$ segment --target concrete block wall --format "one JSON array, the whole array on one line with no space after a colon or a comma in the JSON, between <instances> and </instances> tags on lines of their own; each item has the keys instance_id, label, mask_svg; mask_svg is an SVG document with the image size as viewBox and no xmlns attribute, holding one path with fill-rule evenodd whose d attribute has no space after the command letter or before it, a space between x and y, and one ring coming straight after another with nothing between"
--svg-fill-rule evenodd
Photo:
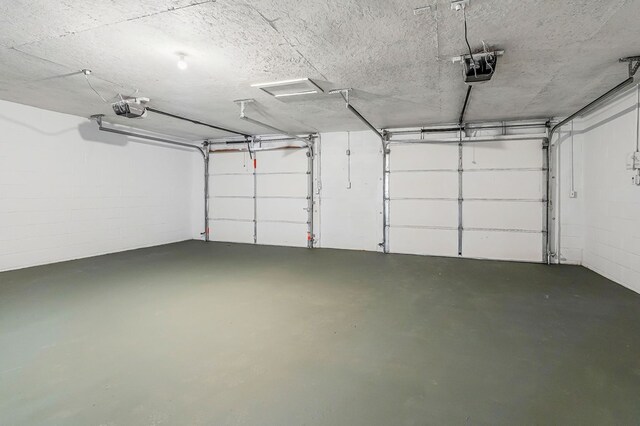
<instances>
[{"instance_id":1,"label":"concrete block wall","mask_svg":"<svg viewBox=\"0 0 640 426\"><path fill-rule=\"evenodd\" d=\"M574 125L574 131L580 135L574 139L578 198L569 201L565 175L568 165L565 154L567 143L563 143L561 163L562 172L561 193L561 255L571 261L579 263L592 270L635 291L640 292L640 187L631 183L633 172L626 169L626 157L637 149L639 125L638 112L639 87L635 87L605 107L594 112Z\"/></svg>"},{"instance_id":2,"label":"concrete block wall","mask_svg":"<svg viewBox=\"0 0 640 426\"><path fill-rule=\"evenodd\" d=\"M202 176L202 162L195 151L177 149L156 144L132 142L123 136L98 132L96 124L87 119L8 102L0 101L0 271L191 239L202 224L193 222L199 215L193 213L193 199L197 199L193 175Z\"/></svg>"}]
</instances>

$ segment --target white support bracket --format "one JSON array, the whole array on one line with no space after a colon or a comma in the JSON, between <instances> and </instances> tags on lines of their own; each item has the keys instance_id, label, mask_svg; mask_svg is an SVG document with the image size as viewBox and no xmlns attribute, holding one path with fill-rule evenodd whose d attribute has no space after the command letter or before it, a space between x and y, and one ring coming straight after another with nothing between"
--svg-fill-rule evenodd
<instances>
[{"instance_id":1,"label":"white support bracket","mask_svg":"<svg viewBox=\"0 0 640 426\"><path fill-rule=\"evenodd\" d=\"M634 77L634 76L640 67L640 56L632 56L630 57L621 58L620 57L619 62L628 62L629 73L629 77Z\"/></svg>"}]
</instances>

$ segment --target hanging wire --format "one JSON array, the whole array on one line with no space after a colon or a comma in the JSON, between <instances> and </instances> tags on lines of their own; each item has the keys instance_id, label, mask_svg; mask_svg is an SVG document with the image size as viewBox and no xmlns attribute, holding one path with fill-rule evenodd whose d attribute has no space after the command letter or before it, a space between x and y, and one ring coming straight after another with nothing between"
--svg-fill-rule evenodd
<instances>
[{"instance_id":1,"label":"hanging wire","mask_svg":"<svg viewBox=\"0 0 640 426\"><path fill-rule=\"evenodd\" d=\"M485 57L487 57L487 60L485 61L487 65L490 69L491 73L494 73L495 71L492 65L491 66L491 62L493 59L493 55L489 55ZM488 52L488 50L486 44L483 39L483 41L482 41L484 53L487 54Z\"/></svg>"},{"instance_id":2,"label":"hanging wire","mask_svg":"<svg viewBox=\"0 0 640 426\"><path fill-rule=\"evenodd\" d=\"M109 103L93 86L90 81L87 73L83 72L85 78L90 88L101 98L103 102L108 103Z\"/></svg>"},{"instance_id":3,"label":"hanging wire","mask_svg":"<svg viewBox=\"0 0 640 426\"><path fill-rule=\"evenodd\" d=\"M108 103L112 102L103 97L94 87L89 79L89 75L91 74L90 70L82 70L82 72L88 85L100 98L103 102ZM139 89L135 89L135 91L129 95L125 95L123 98L123 95L119 93L111 99L115 99L119 98L123 103L127 97L127 99L132 98L139 93Z\"/></svg>"},{"instance_id":4,"label":"hanging wire","mask_svg":"<svg viewBox=\"0 0 640 426\"><path fill-rule=\"evenodd\" d=\"M466 42L469 52L470 57L475 71L475 59L473 55L472 51L468 38L467 18L466 17L466 9L467 8L463 7L464 29L465 42Z\"/></svg>"}]
</instances>

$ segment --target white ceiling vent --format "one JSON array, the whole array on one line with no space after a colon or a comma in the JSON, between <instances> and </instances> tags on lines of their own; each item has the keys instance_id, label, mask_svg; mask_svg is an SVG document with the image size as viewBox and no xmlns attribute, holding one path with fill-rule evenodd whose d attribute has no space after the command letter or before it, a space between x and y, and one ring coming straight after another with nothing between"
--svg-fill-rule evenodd
<instances>
[{"instance_id":1,"label":"white ceiling vent","mask_svg":"<svg viewBox=\"0 0 640 426\"><path fill-rule=\"evenodd\" d=\"M265 92L277 98L304 95L323 93L323 90L314 82L308 78L286 80L274 82L253 84L252 87L259 88Z\"/></svg>"}]
</instances>

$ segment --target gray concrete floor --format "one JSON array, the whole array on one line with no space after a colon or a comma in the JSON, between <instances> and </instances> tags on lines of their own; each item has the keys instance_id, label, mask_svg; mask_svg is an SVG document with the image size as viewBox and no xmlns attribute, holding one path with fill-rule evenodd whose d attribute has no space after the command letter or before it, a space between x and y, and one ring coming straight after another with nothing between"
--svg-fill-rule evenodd
<instances>
[{"instance_id":1,"label":"gray concrete floor","mask_svg":"<svg viewBox=\"0 0 640 426\"><path fill-rule=\"evenodd\" d=\"M9 272L0 274L0 425L241 425L602 424L638 424L640 420L640 296L581 267L549 267L541 265L378 254L374 253L204 243L193 241Z\"/></svg>"}]
</instances>

